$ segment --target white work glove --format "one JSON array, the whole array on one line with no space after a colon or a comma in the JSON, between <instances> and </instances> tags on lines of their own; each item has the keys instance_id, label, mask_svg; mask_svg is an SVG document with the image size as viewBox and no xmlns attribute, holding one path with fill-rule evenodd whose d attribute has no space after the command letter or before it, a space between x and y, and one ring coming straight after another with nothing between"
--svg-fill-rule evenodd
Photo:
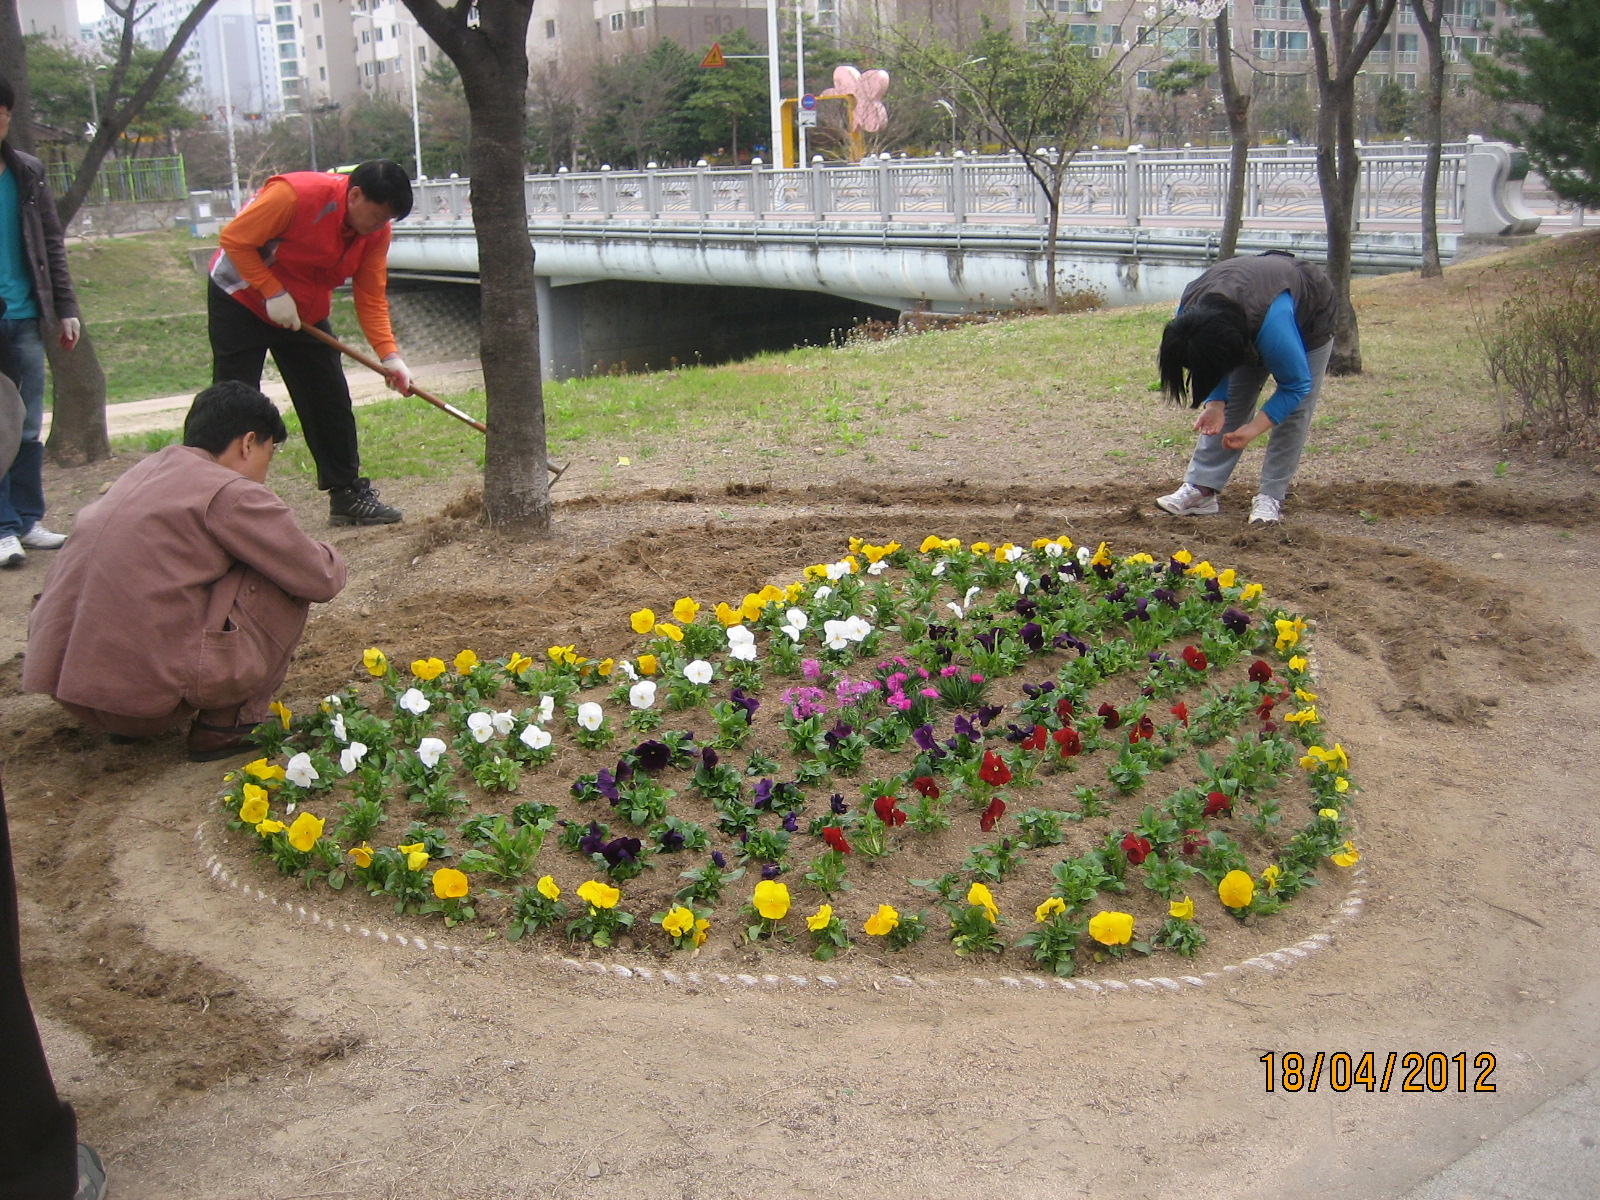
<instances>
[{"instance_id":1,"label":"white work glove","mask_svg":"<svg viewBox=\"0 0 1600 1200\"><path fill-rule=\"evenodd\" d=\"M266 299L265 304L269 318L277 325L292 330L300 330L301 324L296 304L289 292L285 291Z\"/></svg>"},{"instance_id":2,"label":"white work glove","mask_svg":"<svg viewBox=\"0 0 1600 1200\"><path fill-rule=\"evenodd\" d=\"M410 395L413 381L409 368L396 352L384 358L382 364L387 374L389 386L403 395Z\"/></svg>"},{"instance_id":3,"label":"white work glove","mask_svg":"<svg viewBox=\"0 0 1600 1200\"><path fill-rule=\"evenodd\" d=\"M63 317L60 323L59 343L63 350L70 351L75 347L81 335L81 320L76 317Z\"/></svg>"}]
</instances>

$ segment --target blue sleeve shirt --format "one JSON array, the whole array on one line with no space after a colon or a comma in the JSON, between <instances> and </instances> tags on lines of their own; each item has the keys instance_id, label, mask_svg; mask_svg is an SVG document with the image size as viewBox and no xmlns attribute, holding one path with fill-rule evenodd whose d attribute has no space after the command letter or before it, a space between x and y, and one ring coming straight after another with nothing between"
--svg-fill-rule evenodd
<instances>
[{"instance_id":1,"label":"blue sleeve shirt","mask_svg":"<svg viewBox=\"0 0 1600 1200\"><path fill-rule=\"evenodd\" d=\"M1263 363L1276 382L1277 388L1262 410L1275 427L1296 410L1310 393L1312 383L1308 358L1296 320L1293 299L1286 289L1277 296L1269 308L1256 339L1256 347ZM1207 398L1207 402L1226 402L1230 378L1226 376Z\"/></svg>"}]
</instances>

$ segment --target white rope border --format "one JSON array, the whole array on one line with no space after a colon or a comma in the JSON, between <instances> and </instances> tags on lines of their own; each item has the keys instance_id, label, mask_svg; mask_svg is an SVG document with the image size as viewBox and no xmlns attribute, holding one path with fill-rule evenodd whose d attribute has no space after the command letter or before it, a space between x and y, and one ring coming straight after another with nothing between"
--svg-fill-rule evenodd
<instances>
[{"instance_id":1,"label":"white rope border","mask_svg":"<svg viewBox=\"0 0 1600 1200\"><path fill-rule=\"evenodd\" d=\"M1100 980L1038 976L982 978L954 976L892 974L879 979L847 975L763 974L681 971L542 955L568 972L692 987L710 984L745 988L819 985L825 990L851 983L881 991L883 981L900 988L941 989L959 985L1021 989L1027 984L1039 991L1066 992L1086 996L1177 993L1206 987L1209 982L1247 971L1280 974L1334 943L1334 930L1360 919L1365 907L1366 867L1360 864L1351 870L1354 881L1341 905L1324 929L1296 943L1198 975ZM489 957L484 950L469 951L461 946L323 918L318 910L272 896L258 886L240 882L213 853L206 858L205 871L213 883L283 910L286 915L314 926L400 948ZM1308 675L1315 681L1321 673L1314 650L1308 654ZM194 840L200 852L207 850L204 822L196 829Z\"/></svg>"}]
</instances>

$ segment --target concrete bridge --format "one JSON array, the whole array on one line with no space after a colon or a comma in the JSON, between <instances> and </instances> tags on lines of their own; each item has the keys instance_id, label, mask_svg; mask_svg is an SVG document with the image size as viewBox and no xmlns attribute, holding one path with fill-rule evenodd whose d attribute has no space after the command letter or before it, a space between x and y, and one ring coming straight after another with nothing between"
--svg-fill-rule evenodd
<instances>
[{"instance_id":1,"label":"concrete bridge","mask_svg":"<svg viewBox=\"0 0 1600 1200\"><path fill-rule=\"evenodd\" d=\"M563 378L625 365L636 369L815 339L867 316L892 318L909 310L949 314L1039 305L1045 293L1046 204L1038 185L1014 157L880 160L793 170L703 168L531 176L525 180L530 240L536 263L542 358L549 378ZM1073 163L1063 191L1057 284L1065 291L1089 291L1113 306L1170 299L1215 256L1227 176L1227 152L1135 150L1082 155ZM1442 254L1448 261L1463 240L1531 234L1541 221L1522 199L1523 157L1507 145L1475 140L1445 147L1437 208ZM1354 260L1358 274L1410 270L1421 264L1421 146L1401 145L1366 149L1358 192ZM1242 252L1284 248L1317 260L1326 255L1326 237L1312 149L1282 146L1251 151ZM396 279L475 284L478 269L467 179L423 181L413 215L395 226L389 266Z\"/></svg>"}]
</instances>

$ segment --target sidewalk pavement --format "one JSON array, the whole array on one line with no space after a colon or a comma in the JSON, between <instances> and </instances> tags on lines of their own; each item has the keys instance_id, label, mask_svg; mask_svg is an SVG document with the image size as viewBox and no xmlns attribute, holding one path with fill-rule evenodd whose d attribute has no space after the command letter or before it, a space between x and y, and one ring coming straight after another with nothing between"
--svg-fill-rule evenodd
<instances>
[{"instance_id":1,"label":"sidewalk pavement","mask_svg":"<svg viewBox=\"0 0 1600 1200\"><path fill-rule=\"evenodd\" d=\"M193 398L193 393L106 405L108 433L113 437L150 431L180 428ZM436 395L483 386L481 367L477 359L419 365L413 370L416 384ZM398 396L388 389L382 377L359 364L347 363L345 371L354 404L358 406ZM285 413L291 408L286 387L279 380L263 380L262 390ZM42 436L48 436L51 414L46 412Z\"/></svg>"},{"instance_id":2,"label":"sidewalk pavement","mask_svg":"<svg viewBox=\"0 0 1600 1200\"><path fill-rule=\"evenodd\" d=\"M1400 1200L1593 1200L1600 1195L1600 1071L1598 1067L1521 1119L1508 1126L1409 1193Z\"/></svg>"}]
</instances>

